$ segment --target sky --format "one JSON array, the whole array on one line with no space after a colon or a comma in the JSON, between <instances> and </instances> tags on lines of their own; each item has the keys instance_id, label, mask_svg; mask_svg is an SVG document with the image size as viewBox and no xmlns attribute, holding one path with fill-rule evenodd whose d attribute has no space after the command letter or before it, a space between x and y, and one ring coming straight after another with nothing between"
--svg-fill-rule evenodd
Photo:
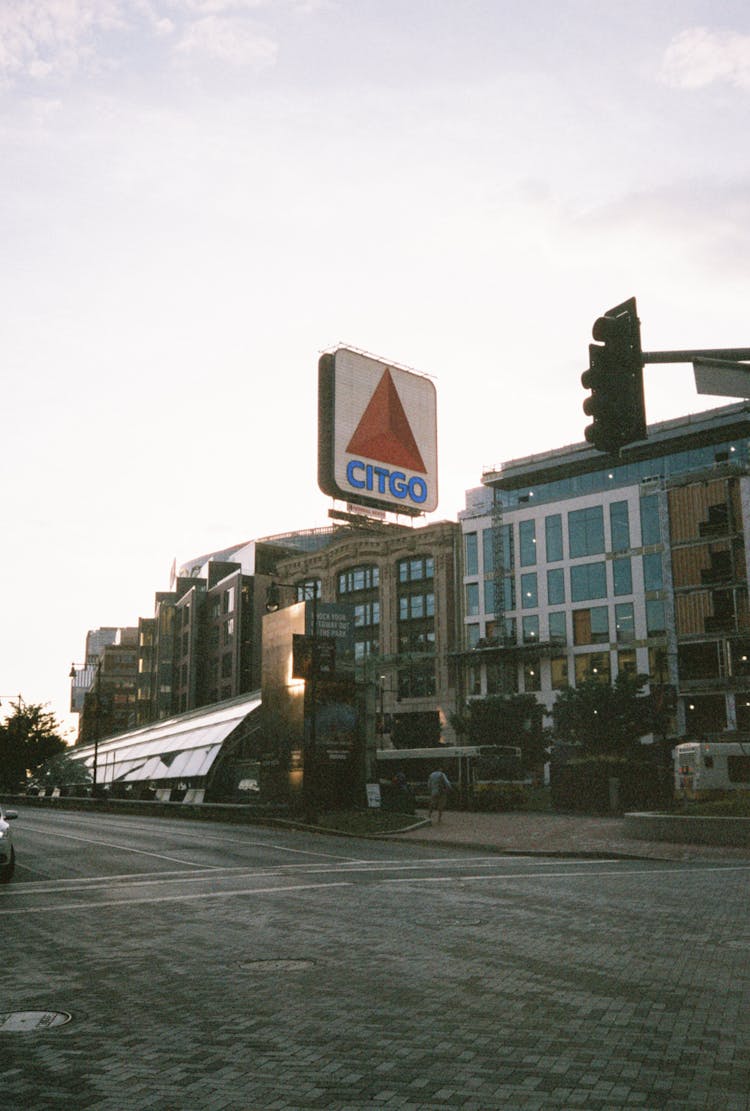
<instances>
[{"instance_id":1,"label":"sky","mask_svg":"<svg viewBox=\"0 0 750 1111\"><path fill-rule=\"evenodd\" d=\"M636 295L644 350L750 346L750 6L740 0L239 0L3 0L0 9L0 317L2 532L0 547L0 715L16 692L53 710L69 736L77 719L69 714L69 664L82 661L88 628L133 625L153 612L155 591L168 589L170 564L241 541L329 523L330 501L317 488L317 362L321 352L346 344L433 376L437 390L440 504L432 519L456 519L467 491L500 462L583 440L582 385L593 320L606 309ZM697 394L690 365L645 368L646 409L650 423L729 403Z\"/></svg>"}]
</instances>

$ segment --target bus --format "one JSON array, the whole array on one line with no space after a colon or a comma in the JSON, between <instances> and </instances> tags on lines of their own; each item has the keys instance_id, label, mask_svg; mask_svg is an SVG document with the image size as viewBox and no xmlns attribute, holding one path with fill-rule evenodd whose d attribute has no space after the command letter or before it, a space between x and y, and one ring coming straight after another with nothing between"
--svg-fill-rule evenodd
<instances>
[{"instance_id":1,"label":"bus","mask_svg":"<svg viewBox=\"0 0 750 1111\"><path fill-rule=\"evenodd\" d=\"M429 774L438 767L445 772L454 788L461 792L468 792L477 784L520 782L524 781L520 746L494 745L475 746L444 746L432 748L378 750L376 754L376 774L378 779L390 782L397 773L403 772L410 787L415 794L425 794Z\"/></svg>"},{"instance_id":2,"label":"bus","mask_svg":"<svg viewBox=\"0 0 750 1111\"><path fill-rule=\"evenodd\" d=\"M726 742L705 740L685 742L677 745L673 751L675 782L675 792L678 797L695 798L718 792L743 790L750 791L750 739L743 741Z\"/></svg>"}]
</instances>

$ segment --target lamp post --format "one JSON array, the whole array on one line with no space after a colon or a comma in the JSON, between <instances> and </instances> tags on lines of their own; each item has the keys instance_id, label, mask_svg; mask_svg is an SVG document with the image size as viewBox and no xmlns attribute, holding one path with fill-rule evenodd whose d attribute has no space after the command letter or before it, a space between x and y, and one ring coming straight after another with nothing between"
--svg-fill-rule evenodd
<instances>
[{"instance_id":1,"label":"lamp post","mask_svg":"<svg viewBox=\"0 0 750 1111\"><path fill-rule=\"evenodd\" d=\"M279 588L284 587L303 592L303 597L297 600L312 603L309 699L307 681L305 685L305 698L308 708L309 729L305 735L306 747L304 754L303 783L303 795L307 820L311 822L315 821L315 783L317 752L317 723L316 718L317 706L319 654L318 649L318 581L294 584L272 581L268 588L265 605L268 613L276 612L281 604Z\"/></svg>"}]
</instances>

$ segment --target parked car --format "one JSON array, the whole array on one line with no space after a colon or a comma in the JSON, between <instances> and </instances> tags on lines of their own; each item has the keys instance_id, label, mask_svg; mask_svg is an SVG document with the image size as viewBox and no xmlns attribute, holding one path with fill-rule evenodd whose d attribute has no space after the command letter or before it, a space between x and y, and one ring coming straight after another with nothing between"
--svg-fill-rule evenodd
<instances>
[{"instance_id":1,"label":"parked car","mask_svg":"<svg viewBox=\"0 0 750 1111\"><path fill-rule=\"evenodd\" d=\"M17 812L12 810L6 810L0 805L0 882L4 883L9 881L13 875L15 864L15 855L9 822L17 817Z\"/></svg>"}]
</instances>

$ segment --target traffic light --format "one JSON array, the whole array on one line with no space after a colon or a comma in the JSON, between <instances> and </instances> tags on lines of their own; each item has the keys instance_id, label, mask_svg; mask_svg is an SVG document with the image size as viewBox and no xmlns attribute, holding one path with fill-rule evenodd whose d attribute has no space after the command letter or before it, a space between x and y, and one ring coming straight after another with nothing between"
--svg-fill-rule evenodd
<instances>
[{"instance_id":1,"label":"traffic light","mask_svg":"<svg viewBox=\"0 0 750 1111\"><path fill-rule=\"evenodd\" d=\"M593 338L599 342L589 345L589 368L581 377L582 385L592 393L583 403L584 414L593 418L593 423L585 428L585 439L598 450L613 454L625 445L647 437L643 385L643 362L640 337L640 325L637 315L635 297L629 300L609 310L595 321L592 331Z\"/></svg>"}]
</instances>

